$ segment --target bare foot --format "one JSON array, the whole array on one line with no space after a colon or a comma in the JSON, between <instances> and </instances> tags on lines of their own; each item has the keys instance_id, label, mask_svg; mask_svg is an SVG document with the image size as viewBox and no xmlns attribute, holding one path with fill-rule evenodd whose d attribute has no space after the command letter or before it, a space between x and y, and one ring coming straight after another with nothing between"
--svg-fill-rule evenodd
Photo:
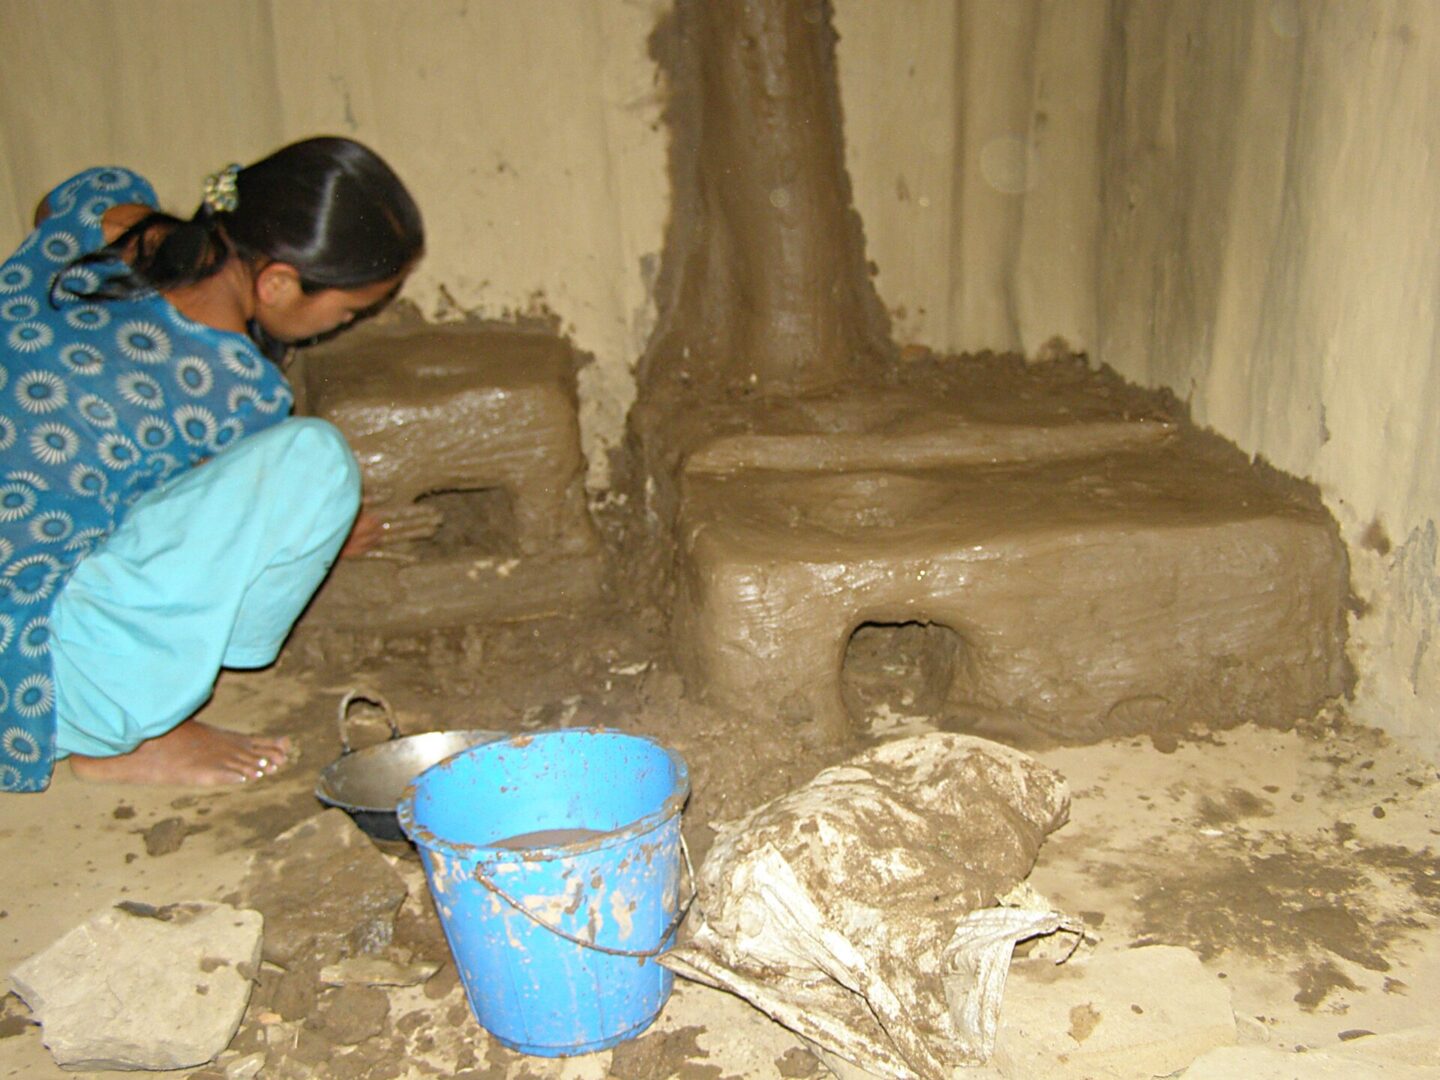
<instances>
[{"instance_id":1,"label":"bare foot","mask_svg":"<svg viewBox=\"0 0 1440 1080\"><path fill-rule=\"evenodd\" d=\"M129 753L111 757L70 756L72 773L81 779L97 782L205 786L235 784L259 779L274 772L287 760L291 747L289 737L250 736L213 727L191 718L165 734L146 741Z\"/></svg>"}]
</instances>

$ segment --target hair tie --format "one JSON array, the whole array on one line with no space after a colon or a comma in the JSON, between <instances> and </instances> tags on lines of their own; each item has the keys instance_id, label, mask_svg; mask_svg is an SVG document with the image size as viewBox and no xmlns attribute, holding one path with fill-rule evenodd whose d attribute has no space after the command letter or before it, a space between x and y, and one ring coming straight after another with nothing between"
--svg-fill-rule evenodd
<instances>
[{"instance_id":1,"label":"hair tie","mask_svg":"<svg viewBox=\"0 0 1440 1080\"><path fill-rule=\"evenodd\" d=\"M238 207L239 203L237 179L241 166L235 162L221 170L206 177L204 183L203 204L213 212L233 213Z\"/></svg>"}]
</instances>

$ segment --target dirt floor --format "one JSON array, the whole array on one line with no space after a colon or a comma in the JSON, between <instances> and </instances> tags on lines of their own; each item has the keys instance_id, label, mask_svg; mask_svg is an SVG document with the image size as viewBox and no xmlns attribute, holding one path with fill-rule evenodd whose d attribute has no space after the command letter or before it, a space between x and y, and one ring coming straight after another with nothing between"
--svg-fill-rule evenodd
<instances>
[{"instance_id":1,"label":"dirt floor","mask_svg":"<svg viewBox=\"0 0 1440 1080\"><path fill-rule=\"evenodd\" d=\"M1032 749L1067 778L1074 794L1071 819L1043 847L1030 883L1060 909L1084 919L1100 951L1160 941L1189 946L1230 988L1244 1041L1326 1048L1363 1032L1389 1032L1430 1022L1440 993L1440 882L1434 850L1440 831L1440 771L1377 735L1324 716L1285 730L1244 727L1165 739L1133 738L1087 746ZM335 715L340 696L357 685L378 689L392 701L405 732L468 726L509 731L596 723L657 735L686 756L694 776L685 829L698 860L711 842L710 821L729 818L813 775L828 756L802 747L781 724L745 727L687 702L662 661L658 618L615 613L388 638L300 628L274 669L225 675L206 714L219 725L294 733L302 753L282 775L255 786L218 792L80 785L62 767L49 793L8 799L0 841L6 881L0 908L0 969L8 969L102 907L124 898L152 904L233 896L252 857L264 858L273 837L321 809L312 794L318 772L339 754ZM381 991L297 990L278 970L264 970L230 1057L268 1053L266 1076L373 1077L798 1077L826 1072L797 1038L736 998L683 981L653 1031L611 1052L563 1061L519 1057L492 1043L469 1016L452 966L422 986ZM903 639L848 673L881 738L934 723L905 717L907 648ZM10 995L0 1020L0 1077L60 1076L22 1002ZM422 960L447 958L417 861L396 844L388 850L413 891L400 918L397 942ZM352 709L357 744L384 736L377 718ZM207 1080L227 1075L212 1066L182 1074Z\"/></svg>"}]
</instances>

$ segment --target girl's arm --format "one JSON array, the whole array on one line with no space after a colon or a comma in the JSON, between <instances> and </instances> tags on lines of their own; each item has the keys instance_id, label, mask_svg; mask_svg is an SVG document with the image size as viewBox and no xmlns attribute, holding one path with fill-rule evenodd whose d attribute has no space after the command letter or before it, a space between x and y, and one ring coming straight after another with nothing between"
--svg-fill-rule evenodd
<instances>
[{"instance_id":1,"label":"girl's arm","mask_svg":"<svg viewBox=\"0 0 1440 1080\"><path fill-rule=\"evenodd\" d=\"M109 208L102 217L102 227L106 243L111 243L128 228L153 209L139 204L123 204ZM40 200L34 212L32 227L37 228L52 215L52 210L48 195Z\"/></svg>"},{"instance_id":2,"label":"girl's arm","mask_svg":"<svg viewBox=\"0 0 1440 1080\"><path fill-rule=\"evenodd\" d=\"M153 208L138 204L120 204L106 210L101 220L105 243L112 243L128 229L147 214L153 212Z\"/></svg>"}]
</instances>

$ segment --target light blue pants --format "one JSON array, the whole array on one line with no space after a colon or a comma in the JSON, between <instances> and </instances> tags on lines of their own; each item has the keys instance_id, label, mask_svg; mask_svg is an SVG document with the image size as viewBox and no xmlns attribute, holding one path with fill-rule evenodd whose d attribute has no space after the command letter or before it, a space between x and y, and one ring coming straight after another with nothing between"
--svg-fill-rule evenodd
<instances>
[{"instance_id":1,"label":"light blue pants","mask_svg":"<svg viewBox=\"0 0 1440 1080\"><path fill-rule=\"evenodd\" d=\"M173 729L209 698L221 667L254 668L269 665L342 546L360 505L360 478L354 457L337 429L321 420L297 417L246 438L208 462L139 499L114 535L81 562L62 590L51 613L51 647L56 695L58 755L112 756L128 752L143 741Z\"/></svg>"}]
</instances>

